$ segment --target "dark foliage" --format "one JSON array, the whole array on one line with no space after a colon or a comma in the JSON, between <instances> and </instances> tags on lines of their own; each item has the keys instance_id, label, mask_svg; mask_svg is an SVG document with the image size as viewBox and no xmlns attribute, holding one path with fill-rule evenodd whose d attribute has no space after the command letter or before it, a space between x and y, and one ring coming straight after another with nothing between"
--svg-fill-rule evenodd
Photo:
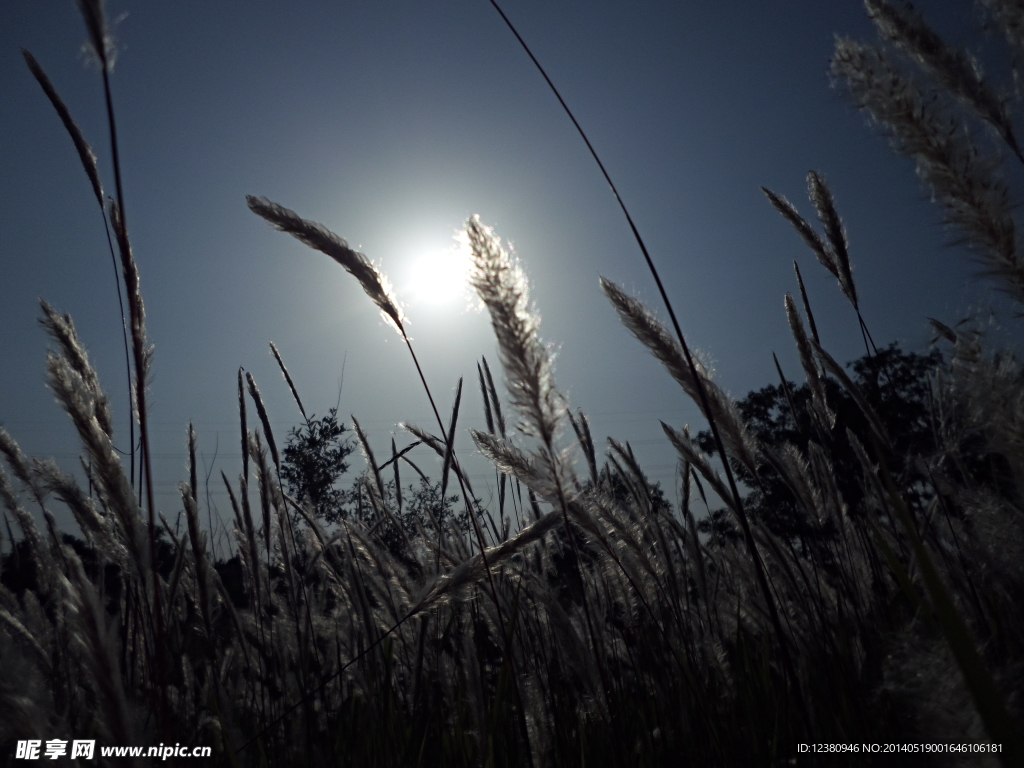
<instances>
[{"instance_id":1,"label":"dark foliage","mask_svg":"<svg viewBox=\"0 0 1024 768\"><path fill-rule=\"evenodd\" d=\"M327 523L336 523L345 516L346 492L337 485L341 477L349 468L347 459L355 448L345 436L346 426L337 420L337 408L332 408L326 416L319 418L311 417L304 426L294 428L290 431L287 444L283 451L281 474L289 493L298 500L308 503L317 517Z\"/></svg>"},{"instance_id":2,"label":"dark foliage","mask_svg":"<svg viewBox=\"0 0 1024 768\"><path fill-rule=\"evenodd\" d=\"M452 528L466 534L471 528L466 510L456 511L459 495L448 495L442 501L440 482L431 483L421 476L419 483L406 485L398 494L393 480L384 484L385 504L397 513L381 519L367 491L364 478L357 478L348 488L340 487L340 481L349 468L347 461L355 446L346 438L347 427L337 420L337 408L332 408L325 417L311 417L304 425L291 429L282 456L282 477L291 496L312 506L315 517L327 525L350 519L364 523L393 554L402 553L406 542L424 534L436 539L438 524L443 530Z\"/></svg>"},{"instance_id":3,"label":"dark foliage","mask_svg":"<svg viewBox=\"0 0 1024 768\"><path fill-rule=\"evenodd\" d=\"M471 523L464 507L460 509L456 506L461 498L458 494L448 495L442 500L440 482L432 483L421 477L418 485L408 484L401 491L401 504L399 504L394 481L384 483L385 503L393 514L380 520L380 514L371 502L363 480L357 480L347 494L347 498L352 505L351 518L360 521L374 532L376 536L393 554L398 555L404 552L407 543L425 535L433 541L438 536L437 525L445 532L457 531L466 535L471 529ZM480 501L476 499L475 507L480 509Z\"/></svg>"},{"instance_id":4,"label":"dark foliage","mask_svg":"<svg viewBox=\"0 0 1024 768\"><path fill-rule=\"evenodd\" d=\"M771 449L792 443L805 457L812 442L821 446L832 464L840 495L853 515L859 508L864 494L860 464L848 438L847 429L871 452L875 444L866 417L849 393L831 377L821 379L829 407L835 413L835 425L826 425L811 412L811 390L807 384L770 385L750 393L736 404L752 435ZM885 426L893 447L885 459L902 487L909 489L908 502L917 507L929 492L927 478L922 476L914 458L932 454L936 445L930 418L931 379L943 359L936 349L926 355L901 351L895 343L872 354L866 355L847 365L853 372L852 378ZM835 533L829 526L822 528L802 514L792 492L770 465L760 465L756 477L737 461L732 468L749 490L745 500L749 513L759 518L776 534L794 541L808 541ZM734 538L730 515L716 509L701 525L703 530ZM705 452L713 452L713 441L708 430L697 434L697 442Z\"/></svg>"}]
</instances>

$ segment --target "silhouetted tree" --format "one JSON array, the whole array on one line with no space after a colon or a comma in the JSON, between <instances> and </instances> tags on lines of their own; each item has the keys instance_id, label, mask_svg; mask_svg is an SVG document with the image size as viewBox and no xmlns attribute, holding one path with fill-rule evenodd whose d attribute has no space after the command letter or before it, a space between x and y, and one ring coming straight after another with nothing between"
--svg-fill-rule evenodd
<instances>
[{"instance_id":1,"label":"silhouetted tree","mask_svg":"<svg viewBox=\"0 0 1024 768\"><path fill-rule=\"evenodd\" d=\"M291 429L283 455L281 473L289 493L295 498L310 505L316 517L327 523L336 523L345 516L345 504L348 499L346 491L338 487L338 482L348 469L347 457L354 451L354 446L345 436L346 426L337 420L337 408L331 408L327 415L318 419L314 417L307 420L306 425Z\"/></svg>"},{"instance_id":2,"label":"silhouetted tree","mask_svg":"<svg viewBox=\"0 0 1024 768\"><path fill-rule=\"evenodd\" d=\"M448 495L442 501L440 484L421 477L419 484L407 484L397 495L393 480L384 484L385 502L393 513L391 518L380 521L366 490L364 478L357 478L348 488L340 486L340 481L349 468L347 460L356 447L346 438L347 427L337 420L337 408L332 408L325 417L309 419L304 425L291 429L283 455L281 473L288 492L294 498L310 505L316 517L327 524L335 524L344 519L355 519L368 525L389 548L395 549L403 536L414 539L423 531L429 536L436 537L435 519L444 530L450 526L464 533L469 531L470 525L466 511L455 511L459 495Z\"/></svg>"},{"instance_id":3,"label":"silhouetted tree","mask_svg":"<svg viewBox=\"0 0 1024 768\"><path fill-rule=\"evenodd\" d=\"M749 393L736 404L748 428L761 443L776 450L789 442L805 457L812 440L822 446L833 465L833 474L841 496L851 513L856 514L863 496L862 469L847 436L848 428L870 452L874 443L866 417L848 392L830 377L821 380L830 409L835 413L835 425L824 425L810 413L811 391L807 384L770 385ZM930 493L928 479L921 475L915 457L929 455L936 447L929 414L932 375L943 360L937 349L925 355L901 351L895 343L871 355L866 355L849 364L853 380L878 415L892 442L892 451L886 458L890 469L914 506ZM805 518L788 486L767 463L760 465L756 476L737 461L732 463L733 470L749 490L745 500L747 510L779 536L810 540L830 533ZM730 536L731 516L717 509L701 528ZM695 438L702 449L709 453L714 449L710 432L702 431Z\"/></svg>"}]
</instances>

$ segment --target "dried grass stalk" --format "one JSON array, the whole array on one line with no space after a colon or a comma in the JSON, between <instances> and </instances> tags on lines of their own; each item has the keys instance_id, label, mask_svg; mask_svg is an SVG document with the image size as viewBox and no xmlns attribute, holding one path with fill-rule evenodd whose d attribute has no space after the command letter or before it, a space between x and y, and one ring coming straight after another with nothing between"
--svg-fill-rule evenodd
<instances>
[{"instance_id":1,"label":"dried grass stalk","mask_svg":"<svg viewBox=\"0 0 1024 768\"><path fill-rule=\"evenodd\" d=\"M28 50L21 49L27 65L53 106L72 139L101 210L104 208L102 185L100 179L97 166L97 158L91 147L85 139L80 129L50 80L36 60Z\"/></svg>"},{"instance_id":2,"label":"dried grass stalk","mask_svg":"<svg viewBox=\"0 0 1024 768\"><path fill-rule=\"evenodd\" d=\"M918 174L945 208L945 222L961 232L963 243L975 248L986 272L1002 281L1004 290L1018 302L1024 303L1024 263L1017 252L1016 233L1009 187L998 172L996 159L985 155L974 143L962 122L946 113L943 103L901 70L884 50L845 38L838 38L831 63L832 77L858 108L864 109L889 136L896 152L915 158Z\"/></svg>"},{"instance_id":3,"label":"dried grass stalk","mask_svg":"<svg viewBox=\"0 0 1024 768\"><path fill-rule=\"evenodd\" d=\"M465 232L472 254L471 282L488 311L499 346L501 360L511 401L520 414L519 430L524 434L537 437L545 447L554 443L564 402L554 386L552 356L539 337L539 315L530 304L528 283L520 266L503 247L491 228L484 226L475 215L467 223Z\"/></svg>"},{"instance_id":4,"label":"dried grass stalk","mask_svg":"<svg viewBox=\"0 0 1024 768\"><path fill-rule=\"evenodd\" d=\"M920 12L910 6L896 6L884 0L865 0L865 7L882 37L910 56L920 67L926 71L948 92L954 95L964 104L973 110L995 130L1017 156L1024 161L1014 133L1012 122L1005 100L983 77L979 62L965 51L949 45L929 26Z\"/></svg>"},{"instance_id":5,"label":"dried grass stalk","mask_svg":"<svg viewBox=\"0 0 1024 768\"><path fill-rule=\"evenodd\" d=\"M807 336L791 294L787 293L784 298L784 303L788 321L796 343L802 367L804 368L808 384L810 388L815 411L828 431L834 426L836 415L829 407L821 381L821 372L815 360L812 342Z\"/></svg>"},{"instance_id":6,"label":"dried grass stalk","mask_svg":"<svg viewBox=\"0 0 1024 768\"><path fill-rule=\"evenodd\" d=\"M358 280L363 289L381 311L384 317L404 336L404 318L388 281L365 255L350 248L346 241L318 223L303 219L294 212L265 198L249 195L246 199L250 209L281 231L290 234L301 242L330 256Z\"/></svg>"},{"instance_id":7,"label":"dried grass stalk","mask_svg":"<svg viewBox=\"0 0 1024 768\"><path fill-rule=\"evenodd\" d=\"M269 449L276 468L279 472L281 466L279 455L268 415L260 393L255 381L251 373L245 372L249 393L253 400L257 410L258 416L263 427Z\"/></svg>"},{"instance_id":8,"label":"dried grass stalk","mask_svg":"<svg viewBox=\"0 0 1024 768\"><path fill-rule=\"evenodd\" d=\"M601 286L616 310L622 322L662 363L687 394L701 409L707 419L716 422L726 449L752 473L756 472L756 444L743 423L733 402L711 379L706 369L695 359L693 368L686 363L683 351L677 340L642 302L626 294L622 288L605 278L601 278ZM705 412L699 388L702 384L710 412Z\"/></svg>"},{"instance_id":9,"label":"dried grass stalk","mask_svg":"<svg viewBox=\"0 0 1024 768\"><path fill-rule=\"evenodd\" d=\"M814 206L827 238L833 267L831 270L838 280L842 291L855 309L859 309L857 292L851 269L846 232L835 206L834 198L824 178L815 171L810 171L807 177L809 198Z\"/></svg>"},{"instance_id":10,"label":"dried grass stalk","mask_svg":"<svg viewBox=\"0 0 1024 768\"><path fill-rule=\"evenodd\" d=\"M294 383L275 344L271 340L270 345L271 352L279 366L281 371L290 390L304 419L308 425L309 420L302 403Z\"/></svg>"}]
</instances>

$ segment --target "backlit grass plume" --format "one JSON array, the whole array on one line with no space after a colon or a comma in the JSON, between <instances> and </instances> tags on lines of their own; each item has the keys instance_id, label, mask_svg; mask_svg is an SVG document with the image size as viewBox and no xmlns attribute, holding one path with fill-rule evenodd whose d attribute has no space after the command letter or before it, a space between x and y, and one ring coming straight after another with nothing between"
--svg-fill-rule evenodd
<instances>
[{"instance_id":1,"label":"backlit grass plume","mask_svg":"<svg viewBox=\"0 0 1024 768\"><path fill-rule=\"evenodd\" d=\"M518 426L523 434L535 436L544 444L552 444L565 405L554 386L551 354L539 337L539 315L530 304L528 284L520 266L503 247L491 228L483 225L475 215L467 221L465 233L472 255L471 283L490 314L492 327L496 336L511 401L521 417Z\"/></svg>"},{"instance_id":2,"label":"backlit grass plume","mask_svg":"<svg viewBox=\"0 0 1024 768\"><path fill-rule=\"evenodd\" d=\"M866 0L865 5L881 36L909 56L923 69L936 79L943 89L974 111L994 129L1020 160L1024 162L1014 131L1012 118L1007 107L1007 101L982 74L980 63L965 51L949 44L931 28L919 11L910 6L895 5L885 0Z\"/></svg>"},{"instance_id":3,"label":"backlit grass plume","mask_svg":"<svg viewBox=\"0 0 1024 768\"><path fill-rule=\"evenodd\" d=\"M934 196L945 207L945 220L973 250L987 272L999 280L1003 289L1018 303L1024 303L1024 262L1019 254L1010 188L1000 169L998 155L977 143L966 122L954 113L955 101L946 93L931 87L927 79L914 78L889 49L838 37L831 63L831 72L837 85L857 107L864 110L889 138L896 152L914 158L918 175L930 188ZM897 29L885 27L889 34L896 34Z\"/></svg>"},{"instance_id":4,"label":"backlit grass plume","mask_svg":"<svg viewBox=\"0 0 1024 768\"><path fill-rule=\"evenodd\" d=\"M250 210L263 218L280 231L290 234L301 242L329 256L355 277L371 300L377 305L385 319L404 335L404 318L389 282L365 255L350 248L346 241L319 223L302 218L295 212L265 198L248 195L246 199Z\"/></svg>"},{"instance_id":5,"label":"backlit grass plume","mask_svg":"<svg viewBox=\"0 0 1024 768\"><path fill-rule=\"evenodd\" d=\"M765 187L760 187L765 195L780 214L790 222L818 260L837 280L840 288L857 315L866 350L870 354L873 350L877 351L861 312L857 291L852 272L846 231L836 208L833 195L823 175L811 170L807 175L808 197L815 208L826 237L821 237L801 215L790 201ZM799 268L794 261L799 286L812 331L812 337L817 338L817 333Z\"/></svg>"},{"instance_id":6,"label":"backlit grass plume","mask_svg":"<svg viewBox=\"0 0 1024 768\"><path fill-rule=\"evenodd\" d=\"M703 414L709 421L716 420L727 451L753 471L756 465L756 447L742 423L732 401L711 379L705 368L697 360L692 367L686 362L682 348L669 331L643 303L628 294L619 286L602 276L601 286L623 323L637 339L643 343L665 367L690 398L704 411L703 404L707 402L709 410ZM700 386L704 388L705 398L700 397Z\"/></svg>"}]
</instances>

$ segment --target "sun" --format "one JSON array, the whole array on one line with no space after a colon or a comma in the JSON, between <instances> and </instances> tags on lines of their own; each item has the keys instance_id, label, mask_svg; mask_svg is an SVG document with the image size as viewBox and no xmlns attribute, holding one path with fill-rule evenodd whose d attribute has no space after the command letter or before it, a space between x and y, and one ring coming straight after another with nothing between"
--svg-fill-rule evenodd
<instances>
[{"instance_id":1,"label":"sun","mask_svg":"<svg viewBox=\"0 0 1024 768\"><path fill-rule=\"evenodd\" d=\"M464 248L453 247L425 252L415 257L411 264L408 277L409 292L416 303L438 307L455 305L468 295L468 279L470 267L470 258Z\"/></svg>"}]
</instances>

